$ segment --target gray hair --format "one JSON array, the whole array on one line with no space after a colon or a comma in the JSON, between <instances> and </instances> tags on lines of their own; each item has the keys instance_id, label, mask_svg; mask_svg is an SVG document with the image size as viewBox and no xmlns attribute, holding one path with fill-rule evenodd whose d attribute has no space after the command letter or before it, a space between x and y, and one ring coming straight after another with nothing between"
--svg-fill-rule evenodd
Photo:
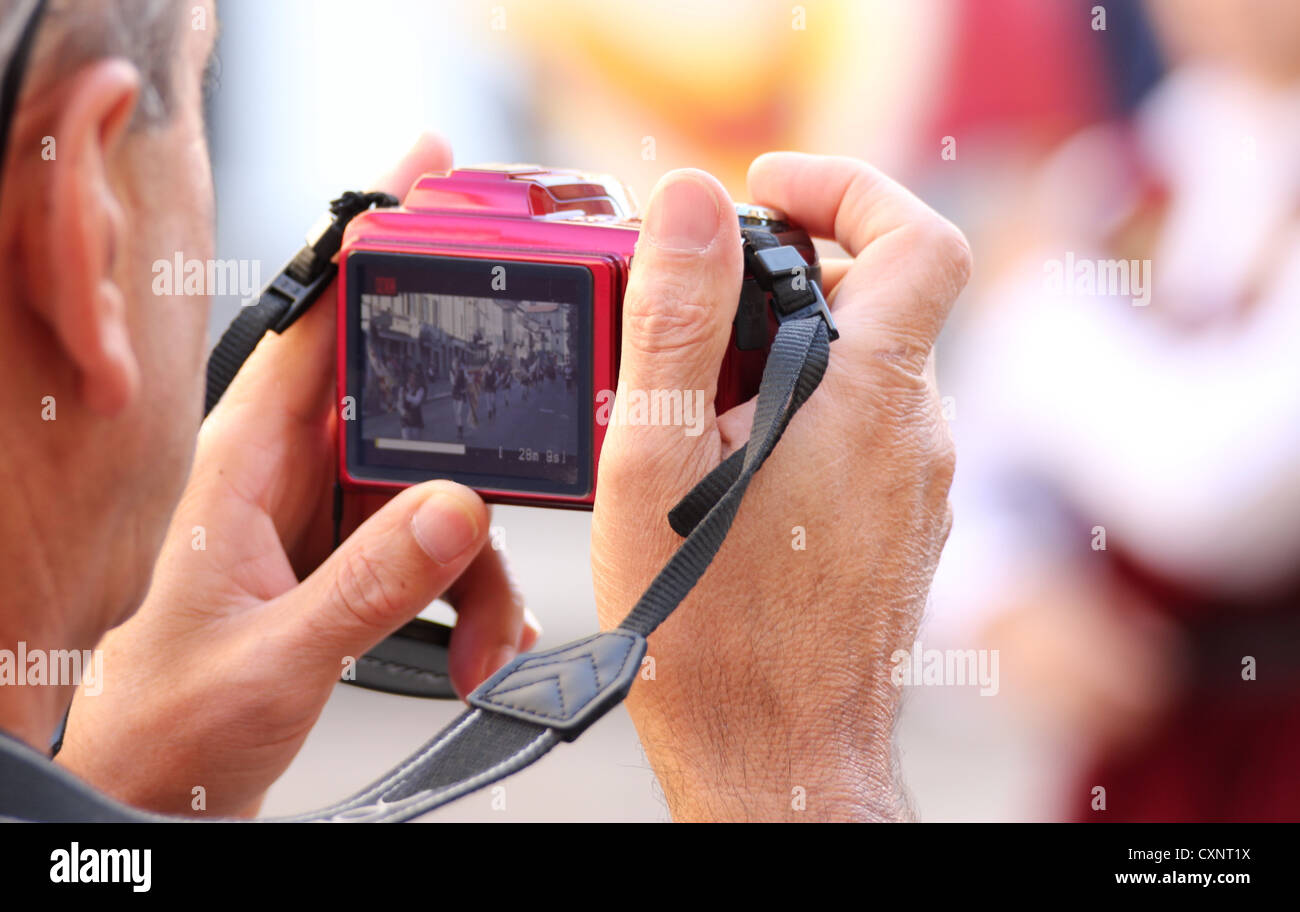
<instances>
[{"instance_id":1,"label":"gray hair","mask_svg":"<svg viewBox=\"0 0 1300 912\"><path fill-rule=\"evenodd\" d=\"M49 82L95 60L120 57L132 63L141 75L141 89L132 125L143 126L164 123L170 116L174 106L173 72L179 50L183 4L178 0L51 0L41 22L25 82L26 88ZM34 0L0 0L0 68L7 64L24 22L34 7Z\"/></svg>"}]
</instances>

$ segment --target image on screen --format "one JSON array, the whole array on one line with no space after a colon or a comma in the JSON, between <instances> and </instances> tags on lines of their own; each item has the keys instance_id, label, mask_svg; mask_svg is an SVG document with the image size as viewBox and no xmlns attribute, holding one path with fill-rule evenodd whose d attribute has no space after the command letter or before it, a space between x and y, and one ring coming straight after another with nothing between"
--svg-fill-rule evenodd
<instances>
[{"instance_id":1,"label":"image on screen","mask_svg":"<svg viewBox=\"0 0 1300 912\"><path fill-rule=\"evenodd\" d=\"M508 490L574 492L586 483L584 424L591 416L578 405L588 400L584 391L587 380L579 353L581 322L576 301L532 300L435 292L418 290L436 284L427 263L424 270L369 268L359 271L360 291L353 299L354 325L351 362L357 399L360 460L353 468L376 470L385 478L411 481L426 477L452 477L465 483ZM551 277L519 283L527 290L563 290L564 284Z\"/></svg>"}]
</instances>

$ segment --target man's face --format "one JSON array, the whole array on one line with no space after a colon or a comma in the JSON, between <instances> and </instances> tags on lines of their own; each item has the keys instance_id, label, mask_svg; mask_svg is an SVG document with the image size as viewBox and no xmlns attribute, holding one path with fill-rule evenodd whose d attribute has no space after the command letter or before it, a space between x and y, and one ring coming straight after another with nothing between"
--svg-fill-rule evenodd
<instances>
[{"instance_id":1,"label":"man's face","mask_svg":"<svg viewBox=\"0 0 1300 912\"><path fill-rule=\"evenodd\" d=\"M122 496L131 496L138 553L125 557L138 575L133 588L141 590L148 579L161 539L189 471L201 411L209 300L206 294L186 296L180 274L173 277L172 295L155 292L156 264L163 260L171 270L177 258L207 262L214 256L214 198L203 116L203 79L215 41L216 19L208 5L200 29L198 16L183 18L174 72L174 109L167 123L131 131L125 138L112 178L125 214L124 243L116 258L116 280L126 296L130 334L140 369L140 393L122 422L118 463Z\"/></svg>"}]
</instances>

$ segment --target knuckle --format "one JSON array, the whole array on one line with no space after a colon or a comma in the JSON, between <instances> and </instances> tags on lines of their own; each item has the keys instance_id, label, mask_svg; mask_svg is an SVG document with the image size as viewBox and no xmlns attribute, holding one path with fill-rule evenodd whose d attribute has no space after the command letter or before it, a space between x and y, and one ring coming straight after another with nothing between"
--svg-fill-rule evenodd
<instances>
[{"instance_id":1,"label":"knuckle","mask_svg":"<svg viewBox=\"0 0 1300 912\"><path fill-rule=\"evenodd\" d=\"M952 504L949 497L956 470L956 448L949 428L936 399L932 399L930 411L931 427L923 468L922 497L927 513L935 518L934 529L934 540L936 551L941 550L949 537L953 520Z\"/></svg>"},{"instance_id":2,"label":"knuckle","mask_svg":"<svg viewBox=\"0 0 1300 912\"><path fill-rule=\"evenodd\" d=\"M598 496L602 492L608 500L618 501L621 510L638 511L649 509L667 511L691 488L690 479L703 476L712 463L696 463L699 453L681 447L681 435L675 431L665 434L645 433L655 428L622 426L614 438L607 437L599 468Z\"/></svg>"},{"instance_id":3,"label":"knuckle","mask_svg":"<svg viewBox=\"0 0 1300 912\"><path fill-rule=\"evenodd\" d=\"M923 283L924 297L952 301L968 281L973 267L973 255L964 234L951 222L932 210L928 211L899 230L901 237L925 266L933 281Z\"/></svg>"},{"instance_id":4,"label":"knuckle","mask_svg":"<svg viewBox=\"0 0 1300 912\"><path fill-rule=\"evenodd\" d=\"M925 366L931 349L930 341L920 335L898 330L881 328L857 338L851 358L844 358L837 364L833 359L831 369L852 389L852 398L873 410L880 409L895 420L914 419L926 409L930 390Z\"/></svg>"},{"instance_id":5,"label":"knuckle","mask_svg":"<svg viewBox=\"0 0 1300 912\"><path fill-rule=\"evenodd\" d=\"M956 473L956 448L937 393L921 375L900 367L892 361L881 362L887 366L889 382L881 382L881 374L857 373L836 377L836 388L842 382L847 385L841 400L847 410L845 424L863 436L861 445L873 449L883 446L906 459L909 477L919 490L935 497L946 497Z\"/></svg>"},{"instance_id":6,"label":"knuckle","mask_svg":"<svg viewBox=\"0 0 1300 912\"><path fill-rule=\"evenodd\" d=\"M969 246L959 229L937 214L931 212L896 230L893 241L907 264L898 276L897 292L905 303L891 320L885 320L876 326L891 344L874 354L884 359L900 361L915 369L921 368L956 299L968 281L973 264Z\"/></svg>"},{"instance_id":7,"label":"knuckle","mask_svg":"<svg viewBox=\"0 0 1300 912\"><path fill-rule=\"evenodd\" d=\"M937 549L941 552L943 548L946 544L950 536L954 519L954 515L951 502L945 498L941 514L939 527L937 531L936 538Z\"/></svg>"},{"instance_id":8,"label":"knuckle","mask_svg":"<svg viewBox=\"0 0 1300 912\"><path fill-rule=\"evenodd\" d=\"M946 424L942 417L937 417L939 431L938 438L932 448L930 462L930 475L931 483L946 499L955 476L957 455L955 446Z\"/></svg>"},{"instance_id":9,"label":"knuckle","mask_svg":"<svg viewBox=\"0 0 1300 912\"><path fill-rule=\"evenodd\" d=\"M956 449L949 426L942 412L941 404L936 391L932 388L927 391L926 400L919 408L921 419L917 424L915 437L925 491L932 500L946 499L954 479L956 467Z\"/></svg>"},{"instance_id":10,"label":"knuckle","mask_svg":"<svg viewBox=\"0 0 1300 912\"><path fill-rule=\"evenodd\" d=\"M853 237L855 226L864 225L871 219L873 205L877 204L878 192L883 175L869 164L859 159L845 159L849 164L851 177L842 197L842 202L836 214L836 235L843 237Z\"/></svg>"},{"instance_id":11,"label":"knuckle","mask_svg":"<svg viewBox=\"0 0 1300 912\"><path fill-rule=\"evenodd\" d=\"M912 387L917 387L923 380L924 369L933 347L931 340L926 332L899 327L888 333L880 334L871 350L871 355L874 362L899 373Z\"/></svg>"},{"instance_id":12,"label":"knuckle","mask_svg":"<svg viewBox=\"0 0 1300 912\"><path fill-rule=\"evenodd\" d=\"M355 618L363 627L384 629L390 626L389 619L396 617L401 607L395 595L395 588L386 578L382 565L362 548L352 551L345 557L333 581L333 600L339 609Z\"/></svg>"},{"instance_id":13,"label":"knuckle","mask_svg":"<svg viewBox=\"0 0 1300 912\"><path fill-rule=\"evenodd\" d=\"M625 337L640 351L651 354L661 355L689 349L707 339L715 316L713 304L704 298L698 285L683 276L660 276L626 299L623 316Z\"/></svg>"},{"instance_id":14,"label":"knuckle","mask_svg":"<svg viewBox=\"0 0 1300 912\"><path fill-rule=\"evenodd\" d=\"M973 256L969 243L961 230L948 220L936 214L926 224L923 231L926 246L931 252L947 285L947 291L953 298L968 283L973 267Z\"/></svg>"}]
</instances>

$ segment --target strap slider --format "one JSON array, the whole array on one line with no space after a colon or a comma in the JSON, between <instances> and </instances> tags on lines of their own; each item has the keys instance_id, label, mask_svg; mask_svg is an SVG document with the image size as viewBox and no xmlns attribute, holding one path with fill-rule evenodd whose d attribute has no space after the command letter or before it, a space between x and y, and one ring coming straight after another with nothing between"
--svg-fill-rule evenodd
<instances>
[{"instance_id":1,"label":"strap slider","mask_svg":"<svg viewBox=\"0 0 1300 912\"><path fill-rule=\"evenodd\" d=\"M773 296L773 306L777 313L778 322L782 323L814 316L821 316L827 324L828 336L828 341L835 341L839 336L838 330L818 282L809 282L809 288L812 294L812 300L797 309L784 312L777 306L777 296Z\"/></svg>"},{"instance_id":2,"label":"strap slider","mask_svg":"<svg viewBox=\"0 0 1300 912\"><path fill-rule=\"evenodd\" d=\"M352 219L372 206L391 207L399 204L397 197L381 192L362 193L347 191L331 202L329 213L321 217L308 233L307 243L267 286L260 301L269 293L281 298L286 309L282 317L269 327L277 333L283 333L313 304L337 273L337 267L332 261L341 246L345 228Z\"/></svg>"},{"instance_id":3,"label":"strap slider","mask_svg":"<svg viewBox=\"0 0 1300 912\"><path fill-rule=\"evenodd\" d=\"M561 739L571 741L624 698L636 677L647 647L645 639L635 632L617 629L581 639L549 651L521 654L494 674L467 697L467 703L480 709L510 716L553 729Z\"/></svg>"},{"instance_id":4,"label":"strap slider","mask_svg":"<svg viewBox=\"0 0 1300 912\"><path fill-rule=\"evenodd\" d=\"M754 279L762 289L771 294L771 305L779 323L811 316L821 316L827 324L829 341L837 340L839 334L820 287L820 270L806 262L797 248L788 245L762 246L776 244L770 235L762 236L755 232L746 232L745 252L747 265Z\"/></svg>"},{"instance_id":5,"label":"strap slider","mask_svg":"<svg viewBox=\"0 0 1300 912\"><path fill-rule=\"evenodd\" d=\"M337 275L337 269L332 264L308 283L300 283L288 274L287 270L280 273L269 283L259 300L264 301L268 295L273 295L285 301L286 309L280 319L269 327L276 333L284 333L302 314L306 312L323 291L325 286Z\"/></svg>"}]
</instances>

